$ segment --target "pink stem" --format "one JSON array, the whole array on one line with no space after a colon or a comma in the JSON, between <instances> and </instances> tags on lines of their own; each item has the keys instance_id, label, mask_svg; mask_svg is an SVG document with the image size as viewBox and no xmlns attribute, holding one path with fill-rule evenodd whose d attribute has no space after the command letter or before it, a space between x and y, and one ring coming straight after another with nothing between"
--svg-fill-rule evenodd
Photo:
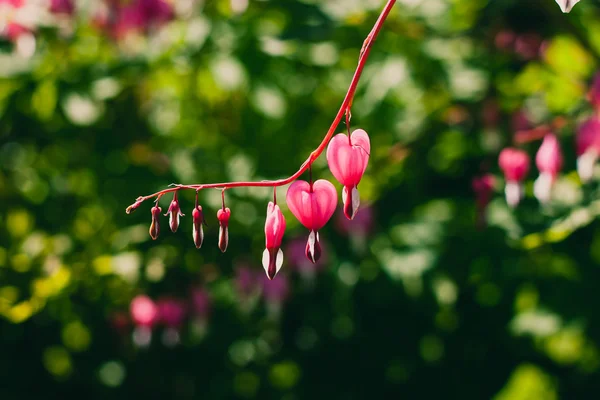
<instances>
[{"instance_id":1,"label":"pink stem","mask_svg":"<svg viewBox=\"0 0 600 400\"><path fill-rule=\"evenodd\" d=\"M286 178L277 180L228 182L207 184L177 185L146 196L140 196L133 205L128 208L128 212L136 208L145 200L182 189L190 189L197 190L215 188L223 189L239 187L276 187L288 184L299 178L323 152L335 132L345 113L349 111L361 76L365 65L370 53L371 48L391 10L395 4L397 0L388 0L371 31L363 43L359 57L358 64L347 92L341 106L334 119L327 133L320 144L315 150L311 152L308 158L294 174Z\"/></svg>"}]
</instances>

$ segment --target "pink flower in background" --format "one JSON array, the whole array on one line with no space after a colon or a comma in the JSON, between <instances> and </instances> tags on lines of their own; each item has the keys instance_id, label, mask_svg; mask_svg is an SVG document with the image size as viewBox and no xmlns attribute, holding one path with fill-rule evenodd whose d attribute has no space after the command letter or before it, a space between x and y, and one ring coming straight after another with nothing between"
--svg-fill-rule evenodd
<instances>
[{"instance_id":1,"label":"pink flower in background","mask_svg":"<svg viewBox=\"0 0 600 400\"><path fill-rule=\"evenodd\" d=\"M162 333L162 341L165 346L172 347L180 343L180 330L187 314L187 308L185 302L179 299L171 297L164 297L157 300L157 305L160 322L165 325L166 329Z\"/></svg>"},{"instance_id":2,"label":"pink flower in background","mask_svg":"<svg viewBox=\"0 0 600 400\"><path fill-rule=\"evenodd\" d=\"M488 205L492 198L495 181L494 175L489 174L485 174L478 177L473 178L472 185L473 189L476 194L476 203L479 208L484 208Z\"/></svg>"},{"instance_id":3,"label":"pink flower in background","mask_svg":"<svg viewBox=\"0 0 600 400\"><path fill-rule=\"evenodd\" d=\"M267 215L264 228L266 241L266 247L263 253L262 264L268 278L273 279L283 264L283 253L280 247L286 226L286 221L278 205L277 205L272 202L268 202Z\"/></svg>"},{"instance_id":4,"label":"pink flower in background","mask_svg":"<svg viewBox=\"0 0 600 400\"><path fill-rule=\"evenodd\" d=\"M159 321L166 326L176 328L180 327L184 322L187 312L186 304L182 300L171 297L163 297L157 300L156 305L158 312Z\"/></svg>"},{"instance_id":5,"label":"pink flower in background","mask_svg":"<svg viewBox=\"0 0 600 400\"><path fill-rule=\"evenodd\" d=\"M562 167L563 161L562 153L559 141L554 134L546 134L536 156L536 164L540 173L534 184L534 193L536 197L540 202L544 203L550 200L552 187Z\"/></svg>"},{"instance_id":6,"label":"pink flower in background","mask_svg":"<svg viewBox=\"0 0 600 400\"><path fill-rule=\"evenodd\" d=\"M197 287L192 289L191 296L191 309L195 317L205 319L210 315L212 304L211 298L209 293L206 289L201 287Z\"/></svg>"},{"instance_id":7,"label":"pink flower in background","mask_svg":"<svg viewBox=\"0 0 600 400\"><path fill-rule=\"evenodd\" d=\"M579 175L582 182L587 182L591 180L595 163L600 155L600 119L597 117L591 117L579 126L576 137L577 169Z\"/></svg>"},{"instance_id":8,"label":"pink flower in background","mask_svg":"<svg viewBox=\"0 0 600 400\"><path fill-rule=\"evenodd\" d=\"M373 229L374 215L373 208L370 206L366 206L361 209L361 213L357 214L355 218L351 220L345 218L343 211L337 213L335 221L336 226L341 233L351 235L360 234L365 235Z\"/></svg>"},{"instance_id":9,"label":"pink flower in background","mask_svg":"<svg viewBox=\"0 0 600 400\"><path fill-rule=\"evenodd\" d=\"M501 50L507 51L512 49L516 36L516 35L513 31L505 30L497 32L494 38L494 42L497 48Z\"/></svg>"},{"instance_id":10,"label":"pink flower in background","mask_svg":"<svg viewBox=\"0 0 600 400\"><path fill-rule=\"evenodd\" d=\"M126 312L122 311L118 311L111 314L109 318L109 322L111 326L119 335L123 335L127 333L130 328L131 322L129 316Z\"/></svg>"},{"instance_id":11,"label":"pink flower in background","mask_svg":"<svg viewBox=\"0 0 600 400\"><path fill-rule=\"evenodd\" d=\"M523 109L519 109L512 114L511 121L511 127L513 132L517 132L525 130L530 130L533 126L529 118Z\"/></svg>"},{"instance_id":12,"label":"pink flower in background","mask_svg":"<svg viewBox=\"0 0 600 400\"><path fill-rule=\"evenodd\" d=\"M600 71L594 77L587 95L589 101L596 110L596 111L600 111Z\"/></svg>"},{"instance_id":13,"label":"pink flower in background","mask_svg":"<svg viewBox=\"0 0 600 400\"><path fill-rule=\"evenodd\" d=\"M350 138L345 134L339 134L333 137L328 146L326 156L330 170L336 179L344 186L342 196L344 207L344 213L348 219L353 219L358 210L360 202L359 195L357 187L360 182L365 171L370 157L370 141L367 132L361 129L357 129L352 134Z\"/></svg>"},{"instance_id":14,"label":"pink flower in background","mask_svg":"<svg viewBox=\"0 0 600 400\"><path fill-rule=\"evenodd\" d=\"M286 195L286 200L289 208L292 213L310 232L306 246L306 256L311 262L316 263L319 259L321 255L321 250L318 231L327 223L335 211L337 204L337 194L334 186L327 180L320 179L311 184L305 181L297 180L290 186Z\"/></svg>"},{"instance_id":15,"label":"pink flower in background","mask_svg":"<svg viewBox=\"0 0 600 400\"><path fill-rule=\"evenodd\" d=\"M512 207L515 207L520 201L523 195L523 190L522 183L529 171L530 165L530 159L528 154L522 150L514 148L504 148L499 156L499 165L503 172L506 180L505 193L507 203Z\"/></svg>"},{"instance_id":16,"label":"pink flower in background","mask_svg":"<svg viewBox=\"0 0 600 400\"><path fill-rule=\"evenodd\" d=\"M4 37L14 42L23 34L28 33L30 30L19 21L18 14L23 11L25 4L25 0L0 0L0 16L2 17L0 20L0 37Z\"/></svg>"},{"instance_id":17,"label":"pink flower in background","mask_svg":"<svg viewBox=\"0 0 600 400\"><path fill-rule=\"evenodd\" d=\"M52 13L59 14L64 14L69 15L73 14L74 10L75 9L73 0L51 0L50 5L50 10Z\"/></svg>"},{"instance_id":18,"label":"pink flower in background","mask_svg":"<svg viewBox=\"0 0 600 400\"><path fill-rule=\"evenodd\" d=\"M522 59L527 60L531 60L539 57L540 53L541 46L543 42L541 36L535 33L527 33L518 35L515 40L514 47L515 53L519 55Z\"/></svg>"},{"instance_id":19,"label":"pink flower in background","mask_svg":"<svg viewBox=\"0 0 600 400\"><path fill-rule=\"evenodd\" d=\"M254 294L261 288L262 276L259 276L251 267L247 266L241 266L236 269L234 284L237 291L238 295L241 299L246 300Z\"/></svg>"},{"instance_id":20,"label":"pink flower in background","mask_svg":"<svg viewBox=\"0 0 600 400\"><path fill-rule=\"evenodd\" d=\"M155 325L159 318L158 309L155 303L148 296L142 295L138 295L131 301L130 306L130 314L133 321L135 325L147 327L151 327Z\"/></svg>"},{"instance_id":21,"label":"pink flower in background","mask_svg":"<svg viewBox=\"0 0 600 400\"><path fill-rule=\"evenodd\" d=\"M174 15L173 5L168 1L162 0L134 0L127 2L108 0L104 2L105 8L100 9L95 18L96 23L102 28L108 29L114 37L121 39L132 33L144 33L173 19Z\"/></svg>"},{"instance_id":22,"label":"pink flower in background","mask_svg":"<svg viewBox=\"0 0 600 400\"><path fill-rule=\"evenodd\" d=\"M477 220L477 227L482 228L486 225L485 215L485 211L492 198L494 190L495 180L494 176L490 174L486 174L474 178L472 182L472 186L476 196Z\"/></svg>"},{"instance_id":23,"label":"pink flower in background","mask_svg":"<svg viewBox=\"0 0 600 400\"><path fill-rule=\"evenodd\" d=\"M301 276L308 279L312 279L318 271L323 269L327 262L326 252L322 250L322 256L314 263L306 257L306 243L304 238L297 237L289 241L286 246L286 256L291 267L298 271ZM342 215L345 221L347 219Z\"/></svg>"},{"instance_id":24,"label":"pink flower in background","mask_svg":"<svg viewBox=\"0 0 600 400\"><path fill-rule=\"evenodd\" d=\"M262 291L263 297L268 304L275 305L280 305L285 302L288 298L290 294L290 289L288 279L286 275L278 275L277 277L271 280L268 277L264 276L262 280Z\"/></svg>"}]
</instances>

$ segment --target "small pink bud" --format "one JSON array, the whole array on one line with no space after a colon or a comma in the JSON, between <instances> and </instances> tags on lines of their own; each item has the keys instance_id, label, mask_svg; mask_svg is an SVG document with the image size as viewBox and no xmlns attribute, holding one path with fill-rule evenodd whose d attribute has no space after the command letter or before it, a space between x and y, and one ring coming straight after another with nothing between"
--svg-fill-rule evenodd
<instances>
[{"instance_id":1,"label":"small pink bud","mask_svg":"<svg viewBox=\"0 0 600 400\"><path fill-rule=\"evenodd\" d=\"M530 163L529 155L525 151L514 148L504 148L499 156L499 165L503 172L506 180L505 194L507 202L511 207L517 206L523 195L522 181L524 180L529 171Z\"/></svg>"},{"instance_id":2,"label":"small pink bud","mask_svg":"<svg viewBox=\"0 0 600 400\"><path fill-rule=\"evenodd\" d=\"M155 240L158 238L160 231L160 224L159 219L162 211L161 207L157 206L155 206L151 208L152 220L151 225L149 231L149 233L153 240Z\"/></svg>"},{"instance_id":3,"label":"small pink bud","mask_svg":"<svg viewBox=\"0 0 600 400\"><path fill-rule=\"evenodd\" d=\"M135 202L126 209L126 213L129 214L136 210L142 203L145 200L141 197L138 197Z\"/></svg>"},{"instance_id":4,"label":"small pink bud","mask_svg":"<svg viewBox=\"0 0 600 400\"><path fill-rule=\"evenodd\" d=\"M219 237L218 246L220 250L224 253L228 246L228 225L231 213L229 208L225 208L223 209L219 209L217 213L217 218L219 221L220 228L219 231Z\"/></svg>"},{"instance_id":5,"label":"small pink bud","mask_svg":"<svg viewBox=\"0 0 600 400\"><path fill-rule=\"evenodd\" d=\"M545 203L550 199L552 186L562 167L563 161L562 153L558 139L554 134L549 133L545 135L542 143L536 155L536 164L540 172L539 176L534 183L534 194L540 202Z\"/></svg>"},{"instance_id":6,"label":"small pink bud","mask_svg":"<svg viewBox=\"0 0 600 400\"><path fill-rule=\"evenodd\" d=\"M203 226L204 219L203 215L202 206L196 205L192 213L193 221L193 238L195 246L199 249L202 246L204 237Z\"/></svg>"},{"instance_id":7,"label":"small pink bud","mask_svg":"<svg viewBox=\"0 0 600 400\"><path fill-rule=\"evenodd\" d=\"M582 182L586 182L590 181L593 175L593 168L600 154L600 119L597 117L592 117L581 124L577 132L576 140L577 166L578 173Z\"/></svg>"},{"instance_id":8,"label":"small pink bud","mask_svg":"<svg viewBox=\"0 0 600 400\"><path fill-rule=\"evenodd\" d=\"M344 187L342 194L344 206L344 213L348 219L352 219L358 210L360 202L357 186L362 178L367 166L370 154L370 142L368 134L363 129L358 129L353 132L350 139L346 134L339 134L333 137L328 146L326 155L330 170L334 176Z\"/></svg>"},{"instance_id":9,"label":"small pink bud","mask_svg":"<svg viewBox=\"0 0 600 400\"><path fill-rule=\"evenodd\" d=\"M321 179L314 182L311 186L308 182L299 180L294 182L289 188L286 196L286 200L289 208L292 213L310 232L306 247L306 256L312 263L316 263L319 259L321 255L321 249L318 232L329 220L335 211L337 204L337 196L334 185L326 180Z\"/></svg>"},{"instance_id":10,"label":"small pink bud","mask_svg":"<svg viewBox=\"0 0 600 400\"><path fill-rule=\"evenodd\" d=\"M132 300L130 304L130 314L133 321L137 326L151 327L157 322L158 318L158 309L155 303L147 296L143 295L139 295Z\"/></svg>"},{"instance_id":11,"label":"small pink bud","mask_svg":"<svg viewBox=\"0 0 600 400\"><path fill-rule=\"evenodd\" d=\"M600 110L600 71L594 77L587 95L588 100L597 111Z\"/></svg>"},{"instance_id":12,"label":"small pink bud","mask_svg":"<svg viewBox=\"0 0 600 400\"><path fill-rule=\"evenodd\" d=\"M280 247L286 226L286 221L278 205L274 204L273 202L269 202L268 205L265 226L266 248L263 253L262 263L268 278L272 280L279 271L283 262L283 253Z\"/></svg>"},{"instance_id":13,"label":"small pink bud","mask_svg":"<svg viewBox=\"0 0 600 400\"><path fill-rule=\"evenodd\" d=\"M177 192L175 192L172 202L171 202L167 212L164 216L169 215L169 225L172 232L176 232L179 226L180 220L180 216L185 216L181 211L177 196Z\"/></svg>"}]
</instances>

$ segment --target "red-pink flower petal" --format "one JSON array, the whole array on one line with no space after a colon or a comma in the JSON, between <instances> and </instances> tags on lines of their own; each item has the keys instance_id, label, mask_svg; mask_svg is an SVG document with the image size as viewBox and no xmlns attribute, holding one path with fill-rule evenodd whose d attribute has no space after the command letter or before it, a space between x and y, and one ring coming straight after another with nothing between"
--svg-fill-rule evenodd
<instances>
[{"instance_id":1,"label":"red-pink flower petal","mask_svg":"<svg viewBox=\"0 0 600 400\"><path fill-rule=\"evenodd\" d=\"M312 191L308 182L299 180L294 182L289 188L286 197L287 204L294 216L309 230L319 230L326 224L333 214L337 205L337 194L334 186L329 181L320 179L313 183Z\"/></svg>"},{"instance_id":2,"label":"red-pink flower petal","mask_svg":"<svg viewBox=\"0 0 600 400\"><path fill-rule=\"evenodd\" d=\"M554 134L546 134L536 156L536 164L540 172L547 173L555 177L560 171L562 167L563 159L559 141Z\"/></svg>"},{"instance_id":3,"label":"red-pink flower petal","mask_svg":"<svg viewBox=\"0 0 600 400\"><path fill-rule=\"evenodd\" d=\"M366 169L368 163L370 152L370 142L367 132L361 129L353 131L351 138L352 144L349 143L348 136L344 134L339 134L333 137L328 146L326 156L330 170L334 176L342 185L352 187L358 185Z\"/></svg>"},{"instance_id":4,"label":"red-pink flower petal","mask_svg":"<svg viewBox=\"0 0 600 400\"><path fill-rule=\"evenodd\" d=\"M518 182L522 181L526 176L529 171L530 161L529 155L525 151L514 148L504 148L499 155L499 165L503 172L507 181Z\"/></svg>"}]
</instances>

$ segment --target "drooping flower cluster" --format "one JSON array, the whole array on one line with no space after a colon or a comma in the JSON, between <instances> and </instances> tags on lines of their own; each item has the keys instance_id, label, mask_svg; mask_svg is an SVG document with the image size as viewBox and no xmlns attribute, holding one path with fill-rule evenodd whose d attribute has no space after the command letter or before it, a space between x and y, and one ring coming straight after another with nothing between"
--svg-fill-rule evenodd
<instances>
[{"instance_id":1,"label":"drooping flower cluster","mask_svg":"<svg viewBox=\"0 0 600 400\"><path fill-rule=\"evenodd\" d=\"M550 126L542 126L535 128L527 127L516 131L515 138L516 143L522 144L541 139L542 142L535 156L535 163L539 173L533 185L533 193L540 203L544 204L551 200L553 187L563 167L564 161L563 153L559 139ZM595 165L600 155L600 119L597 114L600 110L600 74L597 74L592 83L587 98L590 104L595 109L595 114L583 121L576 130L575 141L575 149L577 157L577 172L582 183L587 183L593 178ZM530 168L530 158L527 152L521 149L510 147L502 150L499 156L498 163L504 175L506 183L505 192L507 203L512 207L516 207L524 195L523 182L526 178ZM564 119L558 119L554 124L560 127L565 125Z\"/></svg>"},{"instance_id":2,"label":"drooping flower cluster","mask_svg":"<svg viewBox=\"0 0 600 400\"><path fill-rule=\"evenodd\" d=\"M159 26L171 20L174 16L174 10L171 2L164 0L134 0L130 1L106 0L98 10L95 20L97 26L106 31L112 36L118 39L122 39L131 34L140 34L145 33L154 27Z\"/></svg>"},{"instance_id":3,"label":"drooping flower cluster","mask_svg":"<svg viewBox=\"0 0 600 400\"><path fill-rule=\"evenodd\" d=\"M139 347L146 347L151 344L154 329L162 325L162 343L169 347L177 345L180 341L180 334L183 324L189 317L193 321L206 321L210 313L211 301L209 294L204 288L193 288L188 301L170 296L159 297L156 301L145 295L139 295L132 299L129 309L129 315L134 326L133 335L133 341ZM117 313L116 327L122 331L127 324L127 317Z\"/></svg>"},{"instance_id":4,"label":"drooping flower cluster","mask_svg":"<svg viewBox=\"0 0 600 400\"><path fill-rule=\"evenodd\" d=\"M324 227L334 214L338 201L337 191L332 183L324 179L312 181L312 171L310 181L297 180L289 186L286 196L286 201L291 212L309 232L304 254L311 264L315 264L320 260L322 253L319 231ZM368 135L364 130L358 129L349 136L345 134L339 134L332 138L327 149L327 160L332 173L342 185L343 214L351 221L356 215L360 204L358 186L366 169L370 154L370 143ZM283 266L282 242L286 227L286 221L280 208L276 201L274 192L274 200L268 203L265 225L265 249L263 253L262 262L267 278L272 280ZM229 223L231 211L225 204L225 189L222 189L222 206L217 212L217 219L219 223L219 233L218 246L222 253L226 251L229 241ZM193 240L196 247L201 249L204 239L203 225L205 221L204 212L198 201L198 187L194 207L192 212ZM167 211L171 231L176 232L183 214L178 199L179 188L167 190L174 192L172 200ZM156 240L160 233L160 218L162 209L158 204L162 193L157 196L156 203L151 210L152 219L149 231L151 238ZM140 197L136 202L127 208L127 213L135 211L146 198Z\"/></svg>"}]
</instances>

